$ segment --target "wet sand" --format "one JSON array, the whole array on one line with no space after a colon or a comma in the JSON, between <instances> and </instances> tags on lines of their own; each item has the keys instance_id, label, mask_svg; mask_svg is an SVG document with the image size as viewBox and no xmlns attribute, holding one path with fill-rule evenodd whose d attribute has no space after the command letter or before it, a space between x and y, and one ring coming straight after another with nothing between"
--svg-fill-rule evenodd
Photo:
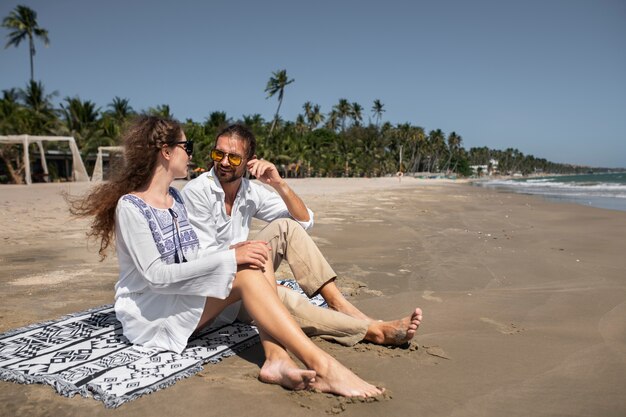
<instances>
[{"instance_id":1,"label":"wet sand","mask_svg":"<svg viewBox=\"0 0 626 417\"><path fill-rule=\"evenodd\" d=\"M241 416L246 415L303 416L338 414L347 416L412 415L422 416L621 416L626 415L626 398L623 394L626 365L626 213L574 205L548 202L536 197L501 193L465 184L435 180L404 179L297 179L290 183L316 213L316 225L311 233L339 275L339 284L362 311L385 320L408 314L416 305L424 309L424 323L410 349L393 349L364 344L349 348L318 340L319 344L362 377L386 388L388 396L369 402L347 400L331 395L289 391L257 381L261 354L259 345L162 390L111 410L92 399L60 397L51 387L0 382L0 416L173 415ZM85 183L0 186L0 296L0 332L111 302L118 269L114 255L99 263L96 245L85 240L88 221L71 219L59 192L81 193L86 189Z\"/></svg>"}]
</instances>

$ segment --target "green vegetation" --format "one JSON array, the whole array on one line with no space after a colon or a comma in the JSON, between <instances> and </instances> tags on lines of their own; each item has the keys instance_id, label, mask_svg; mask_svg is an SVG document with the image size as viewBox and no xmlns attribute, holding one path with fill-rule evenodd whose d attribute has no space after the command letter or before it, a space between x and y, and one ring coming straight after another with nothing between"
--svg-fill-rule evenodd
<instances>
[{"instance_id":1,"label":"green vegetation","mask_svg":"<svg viewBox=\"0 0 626 417\"><path fill-rule=\"evenodd\" d=\"M318 176L331 177L353 177L394 175L398 172L409 173L427 172L432 174L468 176L472 174L471 165L484 165L487 169L478 168L479 173L485 174L493 168L491 160L498 161L498 172L503 174L522 173L572 173L587 172L589 168L555 163L529 155L524 155L518 149L495 150L484 147L465 150L462 146L462 137L454 131L446 135L440 128L426 132L425 128L407 123L395 125L383 119L385 108L380 99L373 100L370 122L364 123L364 107L343 97L325 115L318 104L307 102L302 106L303 112L293 121L283 121L279 115L286 87L293 82L284 69L273 72L265 89L268 98L277 95L278 104L274 118L269 123L258 114L246 115L234 120L221 111L211 112L203 123L187 119L184 123L187 137L195 141L197 150L192 161L201 168L209 165L208 152L213 144L217 132L228 124L238 122L245 124L256 134L258 142L258 157L275 162L285 176L296 177ZM114 97L104 111L91 101L75 97L65 97L58 108L51 102L58 93L47 93L42 83L33 81L32 58L34 54L33 35L48 43L48 32L37 25L35 12L24 6L18 6L3 22L3 26L10 29L7 46L18 46L22 39L29 38L31 58L31 80L24 89L13 88L3 91L0 101L0 136L16 134L74 136L84 158L95 153L98 147L120 144L124 124L136 114L126 98ZM20 182L23 171L18 145L0 145L0 163L13 182ZM161 104L144 112L167 117L172 117L169 105Z\"/></svg>"},{"instance_id":2,"label":"green vegetation","mask_svg":"<svg viewBox=\"0 0 626 417\"><path fill-rule=\"evenodd\" d=\"M36 52L34 42L34 37L38 38L44 42L45 46L49 46L48 32L46 29L40 28L37 22L37 13L31 9L23 5L19 5L6 17L3 20L2 26L12 31L8 35L8 40L5 48L12 46L18 47L23 40L28 39L29 43L30 67L30 81L34 82L34 73L33 58Z\"/></svg>"}]
</instances>

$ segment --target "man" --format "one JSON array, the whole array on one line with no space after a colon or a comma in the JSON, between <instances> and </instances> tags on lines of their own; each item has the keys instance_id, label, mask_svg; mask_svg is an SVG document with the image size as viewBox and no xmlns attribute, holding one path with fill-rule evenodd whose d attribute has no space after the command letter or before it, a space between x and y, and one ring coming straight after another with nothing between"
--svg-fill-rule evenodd
<instances>
[{"instance_id":1,"label":"man","mask_svg":"<svg viewBox=\"0 0 626 417\"><path fill-rule=\"evenodd\" d=\"M185 200L189 218L199 237L201 247L222 250L244 245L247 250L244 258L237 260L238 264L246 264L263 268L266 274L272 275L283 259L287 261L299 285L309 298L320 293L331 309L323 309L314 306L295 292L281 286L277 288L280 298L307 334L320 336L349 346L363 340L379 344L396 345L406 343L414 336L422 318L422 311L417 307L411 315L396 321L384 322L371 319L346 300L335 284L336 275L306 231L313 226L313 213L281 177L273 163L255 158L256 139L248 129L241 125L231 125L217 135L215 146L210 154L215 164L210 171L189 182L182 191ZM270 223L251 241L247 240L252 217ZM273 188L277 193L244 178L246 169L257 179Z\"/></svg>"}]
</instances>

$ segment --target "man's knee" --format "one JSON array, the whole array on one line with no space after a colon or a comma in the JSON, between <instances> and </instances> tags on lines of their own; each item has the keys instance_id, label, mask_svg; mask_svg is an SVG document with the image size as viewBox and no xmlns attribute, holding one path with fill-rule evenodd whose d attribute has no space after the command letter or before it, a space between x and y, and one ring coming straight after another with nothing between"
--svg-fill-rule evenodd
<instances>
[{"instance_id":1,"label":"man's knee","mask_svg":"<svg viewBox=\"0 0 626 417\"><path fill-rule=\"evenodd\" d=\"M300 224L296 221L290 218L281 218L273 221L268 225L273 228L279 230L280 233L289 236L294 235L292 234L306 233Z\"/></svg>"},{"instance_id":2,"label":"man's knee","mask_svg":"<svg viewBox=\"0 0 626 417\"><path fill-rule=\"evenodd\" d=\"M280 218L269 223L256 235L255 239L268 241L269 242L276 242L277 245L281 246L286 244L294 238L297 234L302 232L306 233L296 221L288 218Z\"/></svg>"},{"instance_id":3,"label":"man's knee","mask_svg":"<svg viewBox=\"0 0 626 417\"><path fill-rule=\"evenodd\" d=\"M271 225L275 225L282 228L289 228L294 227L296 226L301 227L299 223L294 220L290 218L280 218L270 222Z\"/></svg>"}]
</instances>

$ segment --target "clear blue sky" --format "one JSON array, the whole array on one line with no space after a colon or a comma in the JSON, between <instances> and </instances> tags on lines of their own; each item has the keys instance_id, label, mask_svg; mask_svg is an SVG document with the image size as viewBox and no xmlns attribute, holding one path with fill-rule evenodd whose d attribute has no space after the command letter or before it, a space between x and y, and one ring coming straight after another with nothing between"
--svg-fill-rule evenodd
<instances>
[{"instance_id":1,"label":"clear blue sky","mask_svg":"<svg viewBox=\"0 0 626 417\"><path fill-rule=\"evenodd\" d=\"M225 111L232 119L256 112L271 120L277 99L266 99L264 88L273 70L285 69L296 82L287 87L281 116L293 121L306 100L320 105L326 114L341 97L361 104L369 116L374 98L385 104L384 121L406 123L461 134L464 147L518 148L522 152L558 162L626 168L626 0L509 0L373 1L368 0L270 1L171 1L3 0L0 4L0 18L22 3L37 11L39 25L49 30L50 47L36 42L35 78L42 81L49 92L59 91L58 101L70 95L93 101L104 110L114 96L128 98L135 111L168 103L177 119L203 121L211 111ZM24 43L18 48L0 49L0 89L25 86L29 77L28 46ZM0 29L3 46L8 31Z\"/></svg>"}]
</instances>

